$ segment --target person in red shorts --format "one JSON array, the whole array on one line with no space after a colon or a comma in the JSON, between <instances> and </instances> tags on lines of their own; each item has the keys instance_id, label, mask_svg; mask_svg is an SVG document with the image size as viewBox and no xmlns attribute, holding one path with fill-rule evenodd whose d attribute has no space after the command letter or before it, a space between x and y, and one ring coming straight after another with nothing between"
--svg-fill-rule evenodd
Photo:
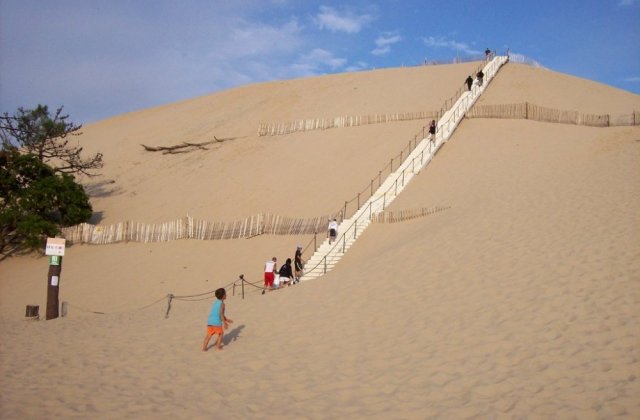
<instances>
[{"instance_id":1,"label":"person in red shorts","mask_svg":"<svg viewBox=\"0 0 640 420\"><path fill-rule=\"evenodd\" d=\"M268 290L272 290L273 288L275 278L275 274L277 271L277 264L276 266L277 258L273 257L271 261L266 261L264 268L264 287Z\"/></svg>"}]
</instances>

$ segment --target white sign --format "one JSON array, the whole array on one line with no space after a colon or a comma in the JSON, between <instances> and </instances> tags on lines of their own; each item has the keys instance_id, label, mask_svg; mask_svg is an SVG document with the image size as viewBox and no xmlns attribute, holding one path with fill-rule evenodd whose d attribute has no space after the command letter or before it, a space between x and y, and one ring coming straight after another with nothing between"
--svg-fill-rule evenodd
<instances>
[{"instance_id":1,"label":"white sign","mask_svg":"<svg viewBox=\"0 0 640 420\"><path fill-rule=\"evenodd\" d=\"M57 276L52 276L51 279L51 286L58 286L59 282L59 277Z\"/></svg>"},{"instance_id":2,"label":"white sign","mask_svg":"<svg viewBox=\"0 0 640 420\"><path fill-rule=\"evenodd\" d=\"M48 238L46 244L45 255L54 256L64 256L65 250L65 238Z\"/></svg>"}]
</instances>

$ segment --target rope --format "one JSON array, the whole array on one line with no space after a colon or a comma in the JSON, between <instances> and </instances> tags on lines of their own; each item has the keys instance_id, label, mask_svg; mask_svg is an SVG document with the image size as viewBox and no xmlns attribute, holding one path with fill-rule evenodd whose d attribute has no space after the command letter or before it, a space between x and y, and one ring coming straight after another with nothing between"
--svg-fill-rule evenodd
<instances>
[{"instance_id":1,"label":"rope","mask_svg":"<svg viewBox=\"0 0 640 420\"><path fill-rule=\"evenodd\" d=\"M135 309L119 311L111 312L105 312L90 310L75 304L71 304L70 302L66 302L69 307L73 307L80 310L85 312L104 315L111 314L117 314L133 312L137 312L148 308L154 305L159 303L167 298L165 296L149 304L139 308Z\"/></svg>"}]
</instances>

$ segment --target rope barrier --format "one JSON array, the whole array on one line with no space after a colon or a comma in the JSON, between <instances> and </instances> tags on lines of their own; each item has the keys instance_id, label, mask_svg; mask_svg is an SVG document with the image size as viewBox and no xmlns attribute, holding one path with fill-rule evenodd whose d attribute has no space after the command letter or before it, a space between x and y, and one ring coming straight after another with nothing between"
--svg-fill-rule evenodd
<instances>
[{"instance_id":1,"label":"rope barrier","mask_svg":"<svg viewBox=\"0 0 640 420\"><path fill-rule=\"evenodd\" d=\"M87 309L78 305L67 302L68 307L73 307L85 312L104 315L119 314L123 313L138 312L148 308L163 301L167 297L163 297L149 304L136 309L111 312L107 312L95 311Z\"/></svg>"}]
</instances>

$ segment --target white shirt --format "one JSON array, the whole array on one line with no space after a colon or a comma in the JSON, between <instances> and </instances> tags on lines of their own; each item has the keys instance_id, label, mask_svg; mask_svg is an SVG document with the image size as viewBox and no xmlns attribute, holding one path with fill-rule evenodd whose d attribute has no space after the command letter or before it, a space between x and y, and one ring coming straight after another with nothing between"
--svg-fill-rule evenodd
<instances>
[{"instance_id":1,"label":"white shirt","mask_svg":"<svg viewBox=\"0 0 640 420\"><path fill-rule=\"evenodd\" d=\"M274 270L275 262L273 261L267 261L265 264L265 272L273 272Z\"/></svg>"}]
</instances>

